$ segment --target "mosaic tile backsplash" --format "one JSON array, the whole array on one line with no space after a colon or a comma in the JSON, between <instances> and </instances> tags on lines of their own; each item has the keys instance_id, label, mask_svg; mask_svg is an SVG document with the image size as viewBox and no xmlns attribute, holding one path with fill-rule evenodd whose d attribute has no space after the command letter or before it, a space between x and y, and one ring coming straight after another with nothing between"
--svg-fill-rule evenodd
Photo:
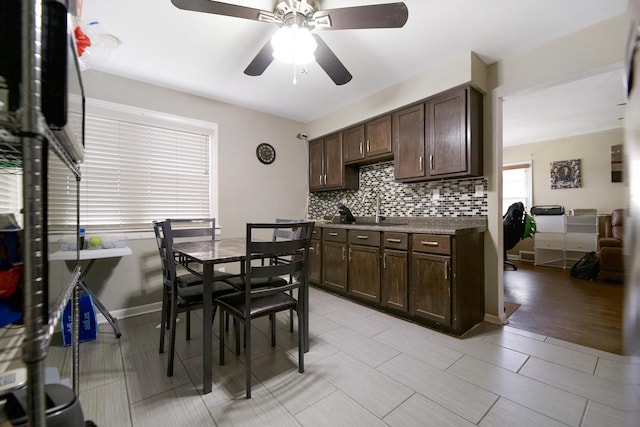
<instances>
[{"instance_id":1,"label":"mosaic tile backsplash","mask_svg":"<svg viewBox=\"0 0 640 427\"><path fill-rule=\"evenodd\" d=\"M443 217L486 216L488 212L487 191L487 179L482 177L423 182L406 184L394 181L394 168L393 161L360 167L359 173L359 190L344 190L309 193L308 218L317 219L338 214L336 205L340 202L344 202L355 216L375 216L376 194L380 196L380 214L384 216L409 217ZM483 191L482 196L475 196L476 185L482 185ZM439 190L439 199L433 196L433 189Z\"/></svg>"}]
</instances>

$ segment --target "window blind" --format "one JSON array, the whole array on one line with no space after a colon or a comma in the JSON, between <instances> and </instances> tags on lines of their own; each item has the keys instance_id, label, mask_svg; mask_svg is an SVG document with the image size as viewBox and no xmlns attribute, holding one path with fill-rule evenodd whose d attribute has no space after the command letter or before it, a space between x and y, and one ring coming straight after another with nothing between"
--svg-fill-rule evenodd
<instances>
[{"instance_id":1,"label":"window blind","mask_svg":"<svg viewBox=\"0 0 640 427\"><path fill-rule=\"evenodd\" d=\"M17 221L22 227L22 216L20 212L22 207L22 174L20 168L8 167L0 167L0 213L9 213L14 214Z\"/></svg>"},{"instance_id":2,"label":"window blind","mask_svg":"<svg viewBox=\"0 0 640 427\"><path fill-rule=\"evenodd\" d=\"M165 123L154 119L151 124L141 116L133 115L129 118L123 118L120 111L116 117L87 114L85 120L85 161L80 166L81 175L80 192L80 225L91 231L129 231L148 230L153 220L172 218L206 217L211 216L211 190L210 167L212 135L195 129L191 130L182 123L178 126L169 121ZM66 202L52 203L52 198L75 202L75 192L71 187L75 182L75 177L50 165L50 196L49 223L52 231L75 229L75 212L71 215ZM73 126L80 122L80 113L68 113Z\"/></svg>"},{"instance_id":3,"label":"window blind","mask_svg":"<svg viewBox=\"0 0 640 427\"><path fill-rule=\"evenodd\" d=\"M505 213L508 210L509 206L517 202L522 202L527 210L531 209L532 201L532 188L531 183L532 179L531 172L531 163L521 163L519 164L507 165L503 167L503 209Z\"/></svg>"}]
</instances>

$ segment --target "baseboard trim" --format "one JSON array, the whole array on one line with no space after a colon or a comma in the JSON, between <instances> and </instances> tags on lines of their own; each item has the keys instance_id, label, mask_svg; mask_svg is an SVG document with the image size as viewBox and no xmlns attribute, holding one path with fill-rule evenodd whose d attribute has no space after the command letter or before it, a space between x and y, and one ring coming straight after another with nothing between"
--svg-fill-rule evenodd
<instances>
[{"instance_id":1,"label":"baseboard trim","mask_svg":"<svg viewBox=\"0 0 640 427\"><path fill-rule=\"evenodd\" d=\"M500 325L504 325L509 323L507 317L503 314L499 316L494 315L486 313L485 312L484 321L485 321L489 323Z\"/></svg>"},{"instance_id":2,"label":"baseboard trim","mask_svg":"<svg viewBox=\"0 0 640 427\"><path fill-rule=\"evenodd\" d=\"M161 302L157 302L155 303L122 309L118 310L110 311L111 316L117 319L122 319L160 311L161 309ZM96 315L97 322L100 324L107 323L107 320L98 309Z\"/></svg>"}]
</instances>

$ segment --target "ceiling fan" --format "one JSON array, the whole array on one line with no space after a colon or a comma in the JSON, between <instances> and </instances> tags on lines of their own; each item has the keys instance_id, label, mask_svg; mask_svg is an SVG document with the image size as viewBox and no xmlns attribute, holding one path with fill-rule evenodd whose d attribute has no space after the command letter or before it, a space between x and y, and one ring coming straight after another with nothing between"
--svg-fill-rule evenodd
<instances>
[{"instance_id":1,"label":"ceiling fan","mask_svg":"<svg viewBox=\"0 0 640 427\"><path fill-rule=\"evenodd\" d=\"M303 64L315 60L337 86L348 83L352 78L351 74L318 34L308 34L312 30L319 28L327 30L387 28L402 28L408 19L408 9L403 2L320 10L316 6L316 0L285 0L279 1L272 12L243 6L208 0L171 0L174 6L186 10L235 17L277 24L282 28L266 43L243 72L251 76L260 76L276 57L285 61ZM290 33L285 37L292 37L291 43L306 43L309 48L309 53L297 54L291 50L281 53L276 41L283 32Z\"/></svg>"}]
</instances>

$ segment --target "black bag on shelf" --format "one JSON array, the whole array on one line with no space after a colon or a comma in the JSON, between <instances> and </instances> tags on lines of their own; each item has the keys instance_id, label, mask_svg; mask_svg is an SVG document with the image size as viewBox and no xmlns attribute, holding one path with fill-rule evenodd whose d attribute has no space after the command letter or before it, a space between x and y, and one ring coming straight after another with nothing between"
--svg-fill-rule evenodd
<instances>
[{"instance_id":1,"label":"black bag on shelf","mask_svg":"<svg viewBox=\"0 0 640 427\"><path fill-rule=\"evenodd\" d=\"M578 260L572 267L570 271L570 275L575 278L579 279L588 280L593 280L597 275L599 271L599 259L595 251L593 251L588 253Z\"/></svg>"}]
</instances>

